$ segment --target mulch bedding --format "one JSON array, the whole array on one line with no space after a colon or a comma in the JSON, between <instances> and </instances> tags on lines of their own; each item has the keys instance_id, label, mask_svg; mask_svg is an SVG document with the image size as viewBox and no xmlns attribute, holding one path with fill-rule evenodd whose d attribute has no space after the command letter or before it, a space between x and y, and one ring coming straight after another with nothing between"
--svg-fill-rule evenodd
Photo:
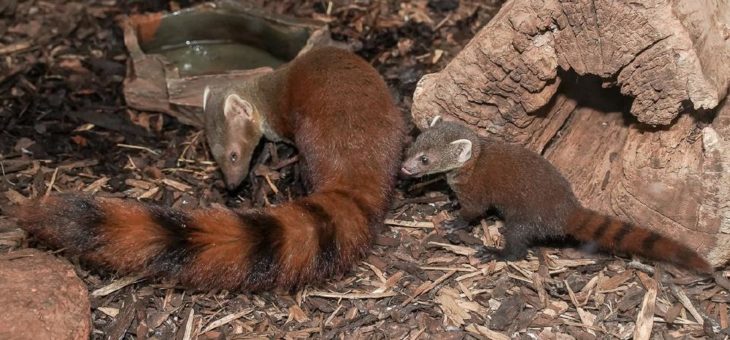
<instances>
[{"instance_id":1,"label":"mulch bedding","mask_svg":"<svg viewBox=\"0 0 730 340\"><path fill-rule=\"evenodd\" d=\"M402 180L389 218L371 253L348 274L294 293L277 291L256 294L183 290L172 282L100 272L76 263L79 276L88 284L92 301L93 338L135 339L307 338L423 338L558 339L630 338L643 332L657 339L728 337L727 281L690 276L671 267L571 249L536 248L527 261L482 263L475 255L477 245L499 245L498 222L484 221L472 232L446 233L441 223L454 205L443 180L431 178L417 181ZM283 145L265 144L253 161L251 180L236 193L227 193L204 144L202 133L161 114L131 110L125 106L121 90L127 59L116 18L124 14L174 9L192 5L191 1L89 1L82 3L0 0L0 178L0 207L54 191L83 191L107 196L137 198L186 209L218 203L234 207L262 206L284 202L303 193L294 149ZM440 70L499 9L500 1L415 0L409 2L375 1L258 1L254 2L270 11L330 22L335 39L351 42L385 77L405 115L408 111L416 81L424 74ZM37 245L3 215L0 219L0 252Z\"/></svg>"}]
</instances>

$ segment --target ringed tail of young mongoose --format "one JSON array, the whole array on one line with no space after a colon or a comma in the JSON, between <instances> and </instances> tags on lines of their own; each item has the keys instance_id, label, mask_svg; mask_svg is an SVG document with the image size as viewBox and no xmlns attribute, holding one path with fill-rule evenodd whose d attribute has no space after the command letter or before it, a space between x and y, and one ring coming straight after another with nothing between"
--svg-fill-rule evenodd
<instances>
[{"instance_id":1,"label":"ringed tail of young mongoose","mask_svg":"<svg viewBox=\"0 0 730 340\"><path fill-rule=\"evenodd\" d=\"M528 247L534 242L562 239L566 236L571 236L579 241L598 246L604 250L639 255L650 259L668 262L683 268L702 273L712 273L712 267L696 252L682 244L658 233L582 207L575 196L569 183L552 164L539 155L520 146L480 137L463 123L444 121L436 117L429 128L421 133L407 152L401 171L407 175L416 177L437 173L446 173L447 180L461 206L452 225L463 226L488 212L494 212L504 220L504 248L497 251L497 255L506 260L522 259L526 256Z\"/></svg>"},{"instance_id":2,"label":"ringed tail of young mongoose","mask_svg":"<svg viewBox=\"0 0 730 340\"><path fill-rule=\"evenodd\" d=\"M98 198L77 194L52 195L20 207L16 212L20 225L46 244L78 255L88 263L123 273L141 273L176 279L185 286L204 289L251 290L298 287L345 271L364 255L373 239L374 228L381 224L388 207L401 159L405 129L404 117L397 109L386 85L376 70L356 55L334 48L311 50L280 69L230 88L205 90L206 131L213 156L221 167L228 187L236 187L246 175L252 151L262 136L275 140L287 140L295 144L308 170L305 175L312 188L311 195L277 206L263 209L240 211L218 208L179 210L128 200Z\"/></svg>"}]
</instances>

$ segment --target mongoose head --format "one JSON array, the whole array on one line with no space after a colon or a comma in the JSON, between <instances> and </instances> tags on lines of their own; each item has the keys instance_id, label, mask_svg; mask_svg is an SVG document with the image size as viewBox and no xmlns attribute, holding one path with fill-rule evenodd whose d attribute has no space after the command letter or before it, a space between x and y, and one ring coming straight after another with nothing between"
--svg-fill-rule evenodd
<instances>
[{"instance_id":1,"label":"mongoose head","mask_svg":"<svg viewBox=\"0 0 730 340\"><path fill-rule=\"evenodd\" d=\"M227 190L233 190L238 187L248 174L251 157L263 134L262 127L263 117L252 102L243 98L233 90L212 90L206 86L203 96L203 104L206 138L214 159L222 171Z\"/></svg>"},{"instance_id":2,"label":"mongoose head","mask_svg":"<svg viewBox=\"0 0 730 340\"><path fill-rule=\"evenodd\" d=\"M443 121L438 116L433 119L428 128L421 133L412 145L406 152L406 157L401 169L404 174L413 177L419 177L430 174L447 172L461 167L472 158L474 144L479 142L477 135L468 127L460 123Z\"/></svg>"}]
</instances>

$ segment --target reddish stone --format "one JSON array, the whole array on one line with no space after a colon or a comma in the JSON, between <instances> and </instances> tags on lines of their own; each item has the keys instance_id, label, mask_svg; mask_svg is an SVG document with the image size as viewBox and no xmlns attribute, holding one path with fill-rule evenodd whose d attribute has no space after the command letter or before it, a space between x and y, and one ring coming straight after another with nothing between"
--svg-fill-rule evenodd
<instances>
[{"instance_id":1,"label":"reddish stone","mask_svg":"<svg viewBox=\"0 0 730 340\"><path fill-rule=\"evenodd\" d=\"M31 249L23 249L0 256L0 305L3 309L0 313L0 339L88 339L90 332L90 307L87 287L77 276L71 264L39 250Z\"/></svg>"}]
</instances>

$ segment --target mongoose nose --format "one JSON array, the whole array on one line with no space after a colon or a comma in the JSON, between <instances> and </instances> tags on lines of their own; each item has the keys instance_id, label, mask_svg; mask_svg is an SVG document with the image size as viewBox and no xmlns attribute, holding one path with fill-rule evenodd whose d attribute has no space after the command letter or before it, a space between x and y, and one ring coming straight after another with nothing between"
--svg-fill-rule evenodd
<instances>
[{"instance_id":1,"label":"mongoose nose","mask_svg":"<svg viewBox=\"0 0 730 340\"><path fill-rule=\"evenodd\" d=\"M401 171L404 175L408 175L409 176L413 174L410 170L405 167L403 167L402 166Z\"/></svg>"},{"instance_id":2,"label":"mongoose nose","mask_svg":"<svg viewBox=\"0 0 730 340\"><path fill-rule=\"evenodd\" d=\"M226 185L227 190L229 191L233 191L238 188L238 183L227 182Z\"/></svg>"}]
</instances>

